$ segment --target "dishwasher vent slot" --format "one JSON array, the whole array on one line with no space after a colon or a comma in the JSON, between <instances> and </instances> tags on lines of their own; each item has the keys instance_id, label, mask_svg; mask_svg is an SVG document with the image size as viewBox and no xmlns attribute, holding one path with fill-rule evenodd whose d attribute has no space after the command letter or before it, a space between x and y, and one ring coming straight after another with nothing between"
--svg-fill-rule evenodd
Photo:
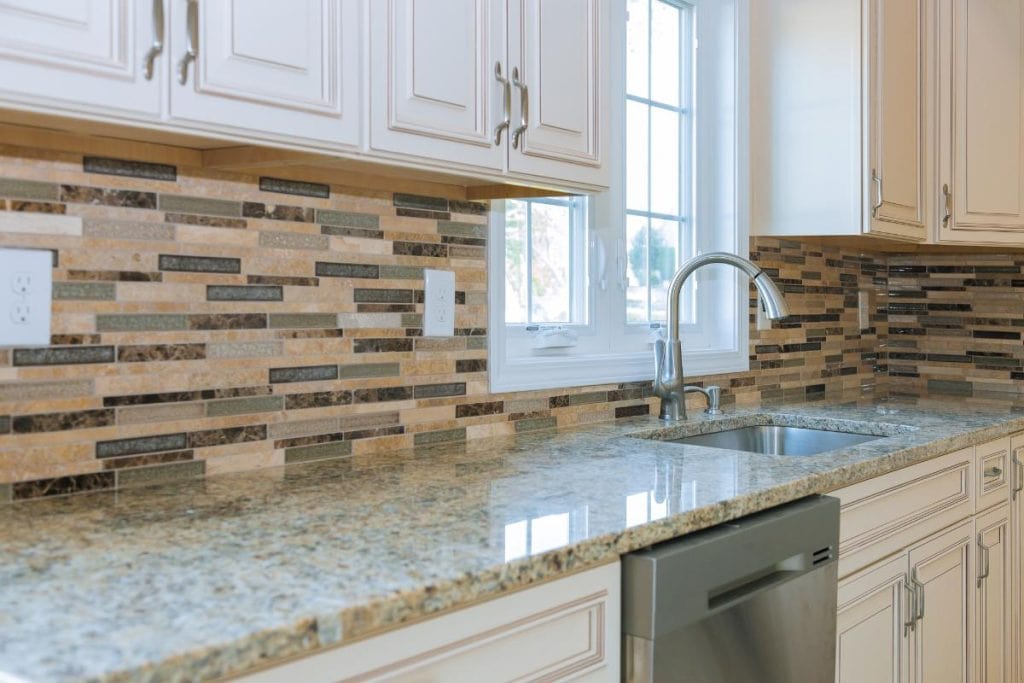
<instances>
[{"instance_id":1,"label":"dishwasher vent slot","mask_svg":"<svg viewBox=\"0 0 1024 683\"><path fill-rule=\"evenodd\" d=\"M833 557L832 546L828 546L814 552L812 558L812 565L816 566L825 562L830 561Z\"/></svg>"}]
</instances>

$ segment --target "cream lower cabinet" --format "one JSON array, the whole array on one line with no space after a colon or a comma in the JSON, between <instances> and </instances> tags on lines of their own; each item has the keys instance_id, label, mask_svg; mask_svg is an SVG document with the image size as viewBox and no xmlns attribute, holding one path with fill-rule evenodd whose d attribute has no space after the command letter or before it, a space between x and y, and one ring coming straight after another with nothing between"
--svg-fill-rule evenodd
<instances>
[{"instance_id":1,"label":"cream lower cabinet","mask_svg":"<svg viewBox=\"0 0 1024 683\"><path fill-rule=\"evenodd\" d=\"M283 664L237 679L249 683L302 683L375 682L520 681L611 683L620 681L620 566L617 562L518 592L372 638Z\"/></svg>"},{"instance_id":2,"label":"cream lower cabinet","mask_svg":"<svg viewBox=\"0 0 1024 683\"><path fill-rule=\"evenodd\" d=\"M1013 680L1019 683L1024 683L1024 576L1024 502L1024 447L1024 435L1018 433L1012 440L1010 465L1013 473L1011 480L1011 519L1010 530L1012 551L1011 560L1012 574L1010 578L1012 601L1011 619L1012 629L1011 641L1013 668Z\"/></svg>"},{"instance_id":3,"label":"cream lower cabinet","mask_svg":"<svg viewBox=\"0 0 1024 683\"><path fill-rule=\"evenodd\" d=\"M881 683L909 681L916 683L1018 683L1021 650L1021 504L1011 500L1013 486L1021 484L1023 473L1013 456L1024 452L1024 437L1002 439L950 454L833 492L842 501L836 682L842 683Z\"/></svg>"}]
</instances>

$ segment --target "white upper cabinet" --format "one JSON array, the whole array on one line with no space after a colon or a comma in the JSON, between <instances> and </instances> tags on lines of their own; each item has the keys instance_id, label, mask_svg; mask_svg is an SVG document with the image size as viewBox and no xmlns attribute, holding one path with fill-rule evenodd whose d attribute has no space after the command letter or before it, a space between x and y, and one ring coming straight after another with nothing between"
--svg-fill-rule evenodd
<instances>
[{"instance_id":1,"label":"white upper cabinet","mask_svg":"<svg viewBox=\"0 0 1024 683\"><path fill-rule=\"evenodd\" d=\"M1024 5L1018 0L986 0L982 3L963 0L941 0L939 33L942 49L940 76L940 138L945 145L940 160L939 238L944 241L969 242L1021 242L1024 230Z\"/></svg>"},{"instance_id":2,"label":"white upper cabinet","mask_svg":"<svg viewBox=\"0 0 1024 683\"><path fill-rule=\"evenodd\" d=\"M761 0L751 3L750 113L751 233L771 235L855 235L870 233L910 240L925 240L929 156L927 108L930 70L928 28L932 15L928 0Z\"/></svg>"},{"instance_id":3,"label":"white upper cabinet","mask_svg":"<svg viewBox=\"0 0 1024 683\"><path fill-rule=\"evenodd\" d=\"M927 41L925 0L872 0L869 4L869 72L867 101L870 113L868 121L868 152L871 199L870 232L906 239L923 240L927 238L926 189L929 178L927 167L929 147L926 138L926 50Z\"/></svg>"},{"instance_id":4,"label":"white upper cabinet","mask_svg":"<svg viewBox=\"0 0 1024 683\"><path fill-rule=\"evenodd\" d=\"M504 1L496 0L381 0L370 3L371 43L370 77L372 85L371 92L370 147L375 150L497 170L504 170L506 126L497 127L504 121L504 98L510 96L502 80L507 77Z\"/></svg>"},{"instance_id":5,"label":"white upper cabinet","mask_svg":"<svg viewBox=\"0 0 1024 683\"><path fill-rule=\"evenodd\" d=\"M227 127L285 140L314 141L341 146L357 146L360 135L360 3L356 0L291 0L287 2L246 2L242 0L170 0L170 55L173 60L173 83L171 88L170 113L173 118L220 129Z\"/></svg>"},{"instance_id":6,"label":"white upper cabinet","mask_svg":"<svg viewBox=\"0 0 1024 683\"><path fill-rule=\"evenodd\" d=\"M607 145L605 119L608 111L607 80L607 40L608 4L593 0L512 0L509 4L509 61L514 81L512 145L508 166L512 172L543 177L569 174L574 179L597 186L608 186L609 170L602 165L602 156Z\"/></svg>"},{"instance_id":7,"label":"white upper cabinet","mask_svg":"<svg viewBox=\"0 0 1024 683\"><path fill-rule=\"evenodd\" d=\"M418 157L448 167L497 171L530 181L593 189L607 187L609 174L603 163L607 134L608 3L595 0L451 0L441 3L424 0L382 0L370 4L370 149L392 157Z\"/></svg>"},{"instance_id":8,"label":"white upper cabinet","mask_svg":"<svg viewBox=\"0 0 1024 683\"><path fill-rule=\"evenodd\" d=\"M156 117L160 114L162 72L167 58L162 45L164 31L163 0L3 0L0 4L0 97L42 108L51 103L103 114Z\"/></svg>"}]
</instances>

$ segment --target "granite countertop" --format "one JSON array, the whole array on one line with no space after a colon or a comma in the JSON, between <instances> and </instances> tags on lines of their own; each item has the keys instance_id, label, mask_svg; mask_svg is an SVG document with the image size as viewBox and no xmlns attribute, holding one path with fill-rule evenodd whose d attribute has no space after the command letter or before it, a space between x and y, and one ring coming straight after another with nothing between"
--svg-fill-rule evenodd
<instances>
[{"instance_id":1,"label":"granite countertop","mask_svg":"<svg viewBox=\"0 0 1024 683\"><path fill-rule=\"evenodd\" d=\"M241 673L256 666L368 635L521 587L615 560L620 554L813 493L824 492L954 450L1024 430L1024 411L1014 400L872 395L828 398L811 403L732 409L715 418L693 414L685 430L715 431L718 423L832 424L833 428L881 434L878 440L812 457L769 456L632 438L662 428L656 418L633 418L568 430L533 433L379 456L310 463L143 489L12 504L0 510L0 673L35 681L195 680Z\"/></svg>"}]
</instances>

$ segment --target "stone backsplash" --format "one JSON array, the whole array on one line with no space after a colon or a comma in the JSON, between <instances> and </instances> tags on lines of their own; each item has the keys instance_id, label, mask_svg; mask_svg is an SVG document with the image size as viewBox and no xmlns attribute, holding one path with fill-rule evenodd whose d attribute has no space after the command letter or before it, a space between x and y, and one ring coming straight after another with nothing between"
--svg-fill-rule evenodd
<instances>
[{"instance_id":1,"label":"stone backsplash","mask_svg":"<svg viewBox=\"0 0 1024 683\"><path fill-rule=\"evenodd\" d=\"M364 463L397 449L647 414L653 404L647 382L504 394L487 392L486 204L217 173L204 170L0 146L0 246L52 249L54 262L52 347L0 349L0 500L18 500L334 457L359 457ZM725 403L811 396L833 389L869 386L885 377L884 341L889 329L885 257L772 239L754 239L751 256L781 282L794 316L769 331L751 331L750 372L691 380L725 386ZM426 338L421 329L424 267L452 270L456 276L456 337ZM856 309L858 290L872 291L872 326L861 330Z\"/></svg>"}]
</instances>

